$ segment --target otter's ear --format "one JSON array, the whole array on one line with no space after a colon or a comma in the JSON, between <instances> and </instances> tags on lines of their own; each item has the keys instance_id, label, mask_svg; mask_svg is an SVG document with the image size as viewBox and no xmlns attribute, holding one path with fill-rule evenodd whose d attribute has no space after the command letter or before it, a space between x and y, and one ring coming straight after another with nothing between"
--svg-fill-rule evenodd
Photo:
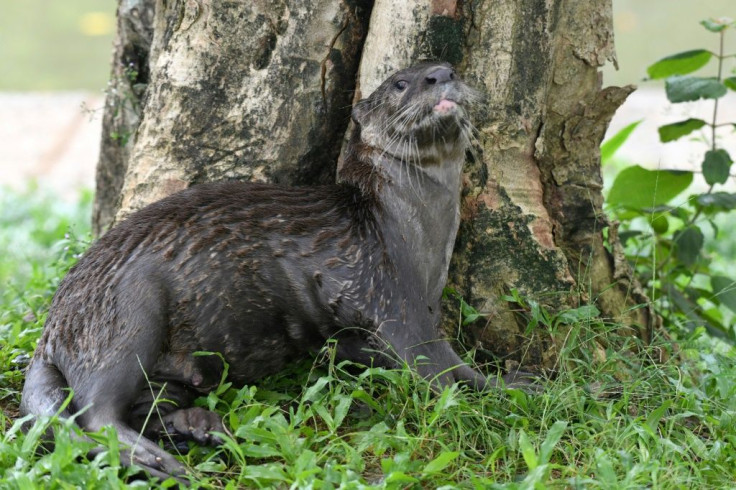
<instances>
[{"instance_id":1,"label":"otter's ear","mask_svg":"<svg viewBox=\"0 0 736 490\"><path fill-rule=\"evenodd\" d=\"M363 99L355 104L352 110L352 118L355 123L362 126L364 124L366 116L370 109L370 105L367 99Z\"/></svg>"}]
</instances>

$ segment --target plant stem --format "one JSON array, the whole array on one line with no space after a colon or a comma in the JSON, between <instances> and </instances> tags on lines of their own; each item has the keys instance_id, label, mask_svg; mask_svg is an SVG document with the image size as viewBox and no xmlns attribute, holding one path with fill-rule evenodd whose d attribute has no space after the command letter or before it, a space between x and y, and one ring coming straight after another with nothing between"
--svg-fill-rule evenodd
<instances>
[{"instance_id":1,"label":"plant stem","mask_svg":"<svg viewBox=\"0 0 736 490\"><path fill-rule=\"evenodd\" d=\"M719 51L717 56L718 60L718 67L717 78L718 82L722 82L722 76L724 45L724 30L719 33ZM717 97L714 101L713 116L711 126L711 150L716 151L716 132L717 116L719 100Z\"/></svg>"},{"instance_id":2,"label":"plant stem","mask_svg":"<svg viewBox=\"0 0 736 490\"><path fill-rule=\"evenodd\" d=\"M711 150L716 151L716 130L718 126L717 121L719 99L717 97L714 101L712 120L709 124L711 131ZM726 58L723 54L724 50L724 30L719 33L719 50L717 55L718 61L717 79L720 83L722 80L723 60ZM672 250L667 256L656 268L655 277L662 272L673 256L675 250ZM691 217L684 225L683 229L693 225L702 213L703 208L701 207L696 209L695 213ZM714 184L711 184L704 195L710 195L714 188ZM689 278L692 281L694 274ZM678 246L675 242L674 247Z\"/></svg>"}]
</instances>

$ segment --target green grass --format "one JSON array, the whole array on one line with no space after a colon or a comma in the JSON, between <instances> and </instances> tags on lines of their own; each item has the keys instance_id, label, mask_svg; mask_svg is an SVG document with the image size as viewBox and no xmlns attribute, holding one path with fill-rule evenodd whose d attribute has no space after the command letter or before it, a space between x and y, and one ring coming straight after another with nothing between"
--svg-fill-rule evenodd
<instances>
[{"instance_id":1,"label":"green grass","mask_svg":"<svg viewBox=\"0 0 736 490\"><path fill-rule=\"evenodd\" d=\"M513 390L477 394L453 386L435 395L408 370L367 369L335 361L330 344L315 359L297 365L254 386L237 387L224 384L198 403L220 412L232 434L221 448L193 447L182 459L191 469L193 486L224 488L724 488L736 486L736 353L697 331L679 340L679 354L674 354L671 342L660 337L634 357L630 354L633 340L614 336L614 327L593 318L575 323L561 342L561 364L556 377L536 396ZM74 439L75 425L49 417L24 435L17 414L22 371L38 337L55 285L87 243L89 198L62 212L49 197L38 197L39 193L3 193L0 223L0 407L0 488L122 488L128 485L146 487L159 485L120 465L120 453L114 434L108 430L94 437L108 448L90 461L85 457L92 444ZM40 436L49 425L57 436L54 450L41 449ZM661 352L669 353L669 361L655 363Z\"/></svg>"}]
</instances>

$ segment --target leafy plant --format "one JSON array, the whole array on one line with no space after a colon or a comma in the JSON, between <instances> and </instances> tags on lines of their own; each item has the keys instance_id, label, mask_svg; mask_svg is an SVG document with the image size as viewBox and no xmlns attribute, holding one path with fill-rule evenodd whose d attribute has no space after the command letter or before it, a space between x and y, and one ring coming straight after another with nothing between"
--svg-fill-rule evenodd
<instances>
[{"instance_id":1,"label":"leafy plant","mask_svg":"<svg viewBox=\"0 0 736 490\"><path fill-rule=\"evenodd\" d=\"M692 117L662 126L658 129L660 141L665 144L700 131L699 139L706 146L701 163L701 173L708 187L704 192L696 192L692 171L648 170L635 165L620 172L612 185L607 201L616 218L623 223L624 230L620 234L629 258L643 282L648 286L658 311L670 325L686 326L691 330L702 325L712 334L733 342L736 337L732 324L736 314L736 282L712 262L717 251L708 244L722 237L722 217L736 209L736 194L720 190L719 186L728 181L733 161L732 156L721 145L721 137L736 130L736 122L719 122L719 100L736 89L736 76L724 77L725 66L736 58L736 54L724 54L724 36L736 27L734 20L723 18L701 21L703 27L719 37L718 50L694 49L665 57L648 67L647 73L652 80L664 79L667 98L672 104L704 99L713 101L712 117L708 120ZM625 140L638 122L626 127L601 147L604 163ZM716 65L714 76L695 76L694 72L707 67L714 60ZM694 193L681 203L676 203L676 199L688 190Z\"/></svg>"}]
</instances>

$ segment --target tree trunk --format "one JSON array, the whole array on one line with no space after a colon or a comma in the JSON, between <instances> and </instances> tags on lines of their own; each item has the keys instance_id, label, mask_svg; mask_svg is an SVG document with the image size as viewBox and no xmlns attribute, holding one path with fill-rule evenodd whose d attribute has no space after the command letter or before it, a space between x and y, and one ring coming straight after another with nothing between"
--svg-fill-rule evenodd
<instances>
[{"instance_id":1,"label":"tree trunk","mask_svg":"<svg viewBox=\"0 0 736 490\"><path fill-rule=\"evenodd\" d=\"M213 3L193 0L157 1L153 18L153 36L147 58L150 71L141 121L125 152L111 154L103 149L120 144L106 130L99 173L123 173L123 184L118 196L100 196L97 209L108 209L118 201L117 220L149 203L196 183L227 179L273 181L292 185L333 182L342 135L348 122L357 66L370 12L368 2L323 0ZM99 215L95 227L98 231L111 223ZM117 46L126 44L121 30ZM126 60L117 59L116 66L124 65ZM121 0L120 14L126 2Z\"/></svg>"},{"instance_id":2,"label":"tree trunk","mask_svg":"<svg viewBox=\"0 0 736 490\"><path fill-rule=\"evenodd\" d=\"M154 0L122 0L119 4L117 14L117 35L103 118L103 124L100 157L97 167L95 200L93 214L93 232L99 236L111 223L120 206L120 198L132 146L130 140L140 124L142 99L150 77L149 58L153 34Z\"/></svg>"},{"instance_id":3,"label":"tree trunk","mask_svg":"<svg viewBox=\"0 0 736 490\"><path fill-rule=\"evenodd\" d=\"M602 211L599 145L611 116L633 88L602 88L598 68L607 60L614 61L610 0L566 0L388 1L313 0L214 4L196 0L159 1L152 19L153 36L138 73L149 73L139 127L134 117L126 120L135 133L124 146L106 128L98 176L116 176L98 180L96 230L151 202L194 183L223 179L263 180L294 185L333 182L342 137L348 125L350 101L367 96L390 72L426 58L452 62L470 84L485 92L487 98L477 111L478 144L465 178L463 219L451 271L451 286L488 318L469 327L470 340L504 358L549 368L556 362L557 340L548 334L523 336L524 327L501 296L514 289L553 308L576 306L581 302L595 302L603 314L632 326L634 334L647 341L654 317L648 308L631 308L646 301L621 256L614 227L609 230L610 252L604 247L604 230L610 227ZM127 63L125 46L131 43L123 6L131 2L121 0L115 81ZM107 103L106 123L118 104Z\"/></svg>"}]
</instances>

